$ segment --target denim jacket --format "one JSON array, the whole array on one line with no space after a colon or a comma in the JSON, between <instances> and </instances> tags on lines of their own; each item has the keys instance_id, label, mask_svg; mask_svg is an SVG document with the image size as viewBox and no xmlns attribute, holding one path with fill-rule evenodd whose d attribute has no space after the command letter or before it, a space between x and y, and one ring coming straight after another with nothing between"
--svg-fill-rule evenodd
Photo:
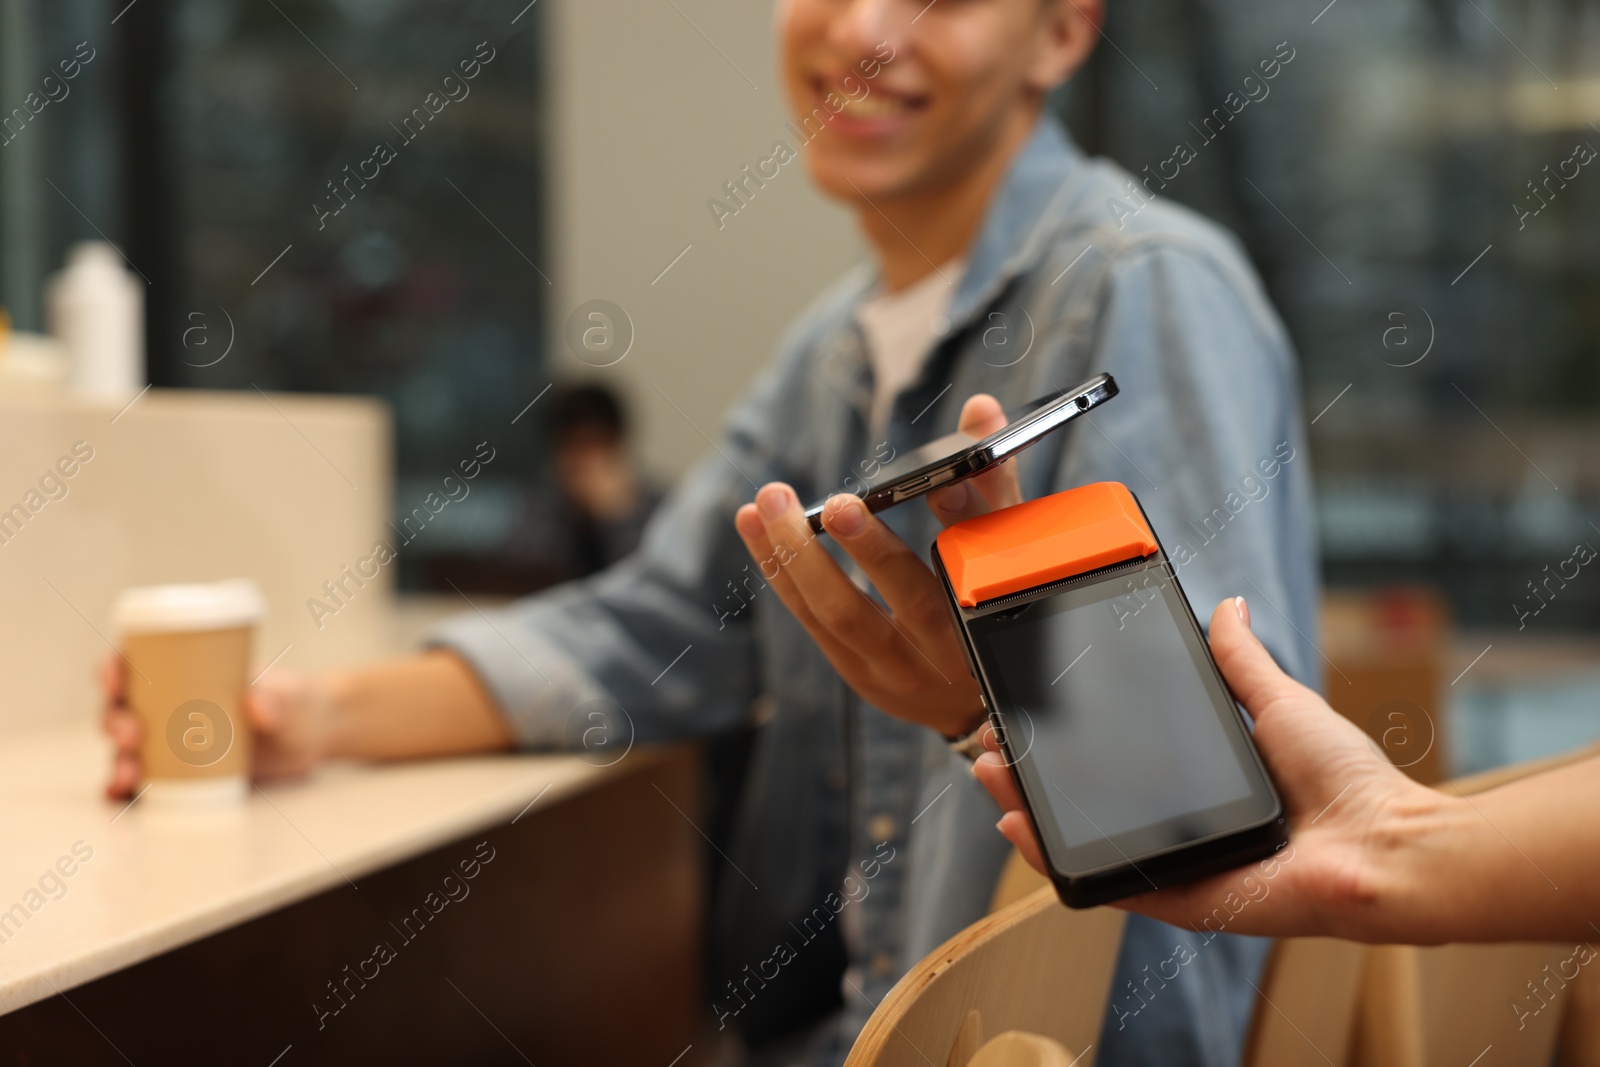
<instances>
[{"instance_id":1,"label":"denim jacket","mask_svg":"<svg viewBox=\"0 0 1600 1067\"><path fill-rule=\"evenodd\" d=\"M1223 597L1247 596L1256 632L1291 675L1318 685L1310 471L1291 346L1245 257L1230 236L1186 210L1127 187L1132 178L1112 163L1087 158L1047 119L1013 161L954 285L945 328L919 380L896 400L884 441L866 437L872 373L853 311L878 285L873 271L859 267L826 292L794 324L772 364L728 415L714 450L693 468L652 518L639 551L597 576L444 625L432 638L470 662L527 748L592 748L599 728L615 747L712 733L758 714L761 719L713 928L717 957L737 979L714 991L711 1009L725 1026L785 1019L785 1007L817 1000L806 975L836 975L841 950L848 963L838 1009L811 1058L836 1064L873 1008L913 963L985 913L1008 847L995 830L995 805L935 732L891 717L856 698L770 588L735 532L732 514L768 480L788 481L805 502L851 487L887 458L954 429L964 399L989 391L1009 408L1102 371L1115 375L1122 394L1023 453L1018 472L1027 499L1098 480L1124 481L1140 498L1202 620ZM1137 916L1130 919L1098 1053L1100 1065L1236 1063L1266 943L1225 934L1209 941ZM926 554L939 527L921 502L882 515L907 543ZM1181 975L1155 989L1144 978L1183 942L1191 947ZM929 667L949 674L966 669L958 661Z\"/></svg>"}]
</instances>

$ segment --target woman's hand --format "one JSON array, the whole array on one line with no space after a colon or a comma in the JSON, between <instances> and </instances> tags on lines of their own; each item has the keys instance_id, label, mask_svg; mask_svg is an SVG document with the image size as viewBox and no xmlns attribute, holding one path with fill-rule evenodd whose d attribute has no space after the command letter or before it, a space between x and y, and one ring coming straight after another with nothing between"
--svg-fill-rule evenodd
<instances>
[{"instance_id":1,"label":"woman's hand","mask_svg":"<svg viewBox=\"0 0 1600 1067\"><path fill-rule=\"evenodd\" d=\"M796 493L784 483L770 483L736 514L736 527L762 574L854 691L870 704L896 716L931 727L950 737L967 733L983 720L978 689L970 674L938 580L926 564L853 494L831 496L823 516L825 529L860 566L889 606L886 612L853 584L811 531ZM928 504L944 526L1021 501L1013 465L1009 461L986 473L927 494ZM978 393L963 405L960 430L980 438L1006 425L1004 414L995 398Z\"/></svg>"},{"instance_id":2,"label":"woman's hand","mask_svg":"<svg viewBox=\"0 0 1600 1067\"><path fill-rule=\"evenodd\" d=\"M1452 802L1442 794L1413 782L1382 757L1363 731L1332 709L1322 698L1284 673L1249 629L1249 614L1243 598L1223 602L1213 614L1209 633L1212 652L1233 693L1255 721L1254 740L1283 797L1291 827L1290 846L1269 860L1197 882L1140 895L1118 905L1188 929L1224 925L1229 932L1277 936L1333 936L1366 941L1429 940L1414 922L1405 873L1413 868L1410 853ZM1045 874L1044 860L1013 776L991 731L985 730L986 751L974 766L974 773L1005 810L998 827L1034 868Z\"/></svg>"}]
</instances>

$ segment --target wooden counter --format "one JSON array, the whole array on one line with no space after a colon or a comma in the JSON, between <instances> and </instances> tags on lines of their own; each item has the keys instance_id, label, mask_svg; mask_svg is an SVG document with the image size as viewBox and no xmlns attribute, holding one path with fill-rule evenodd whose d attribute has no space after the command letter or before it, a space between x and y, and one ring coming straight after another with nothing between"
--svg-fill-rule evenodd
<instances>
[{"instance_id":1,"label":"wooden counter","mask_svg":"<svg viewBox=\"0 0 1600 1067\"><path fill-rule=\"evenodd\" d=\"M86 726L8 738L0 748L0 907L0 1005L0 1058L5 1062L268 1063L287 1048L283 1066L349 1056L352 1062L456 1062L526 1056L537 1062L669 1061L690 1043L698 1016L702 875L700 838L687 816L697 811L698 769L692 750L634 750L613 767L592 766L573 756L504 756L326 768L305 782L270 784L233 811L187 814L102 799L107 744Z\"/></svg>"}]
</instances>

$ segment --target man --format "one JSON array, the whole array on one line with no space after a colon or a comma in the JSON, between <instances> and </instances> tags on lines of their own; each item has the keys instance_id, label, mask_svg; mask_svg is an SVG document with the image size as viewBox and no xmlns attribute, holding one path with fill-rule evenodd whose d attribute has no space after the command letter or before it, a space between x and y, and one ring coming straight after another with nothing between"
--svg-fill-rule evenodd
<instances>
[{"instance_id":1,"label":"man","mask_svg":"<svg viewBox=\"0 0 1600 1067\"><path fill-rule=\"evenodd\" d=\"M746 1035L757 1063L838 1063L867 1015L909 965L984 913L1007 849L991 829L996 809L946 742L976 725L981 710L924 560L939 522L1101 478L1122 480L1138 492L1197 603L1245 588L1282 611L1257 622L1265 642L1296 676L1311 680L1314 588L1307 469L1288 342L1238 249L1212 226L1149 195L1114 165L1085 159L1041 113L1046 95L1085 60L1098 34L1100 0L780 0L777 15L784 82L795 117L821 128L804 149L812 179L854 210L877 267L851 273L804 313L748 396L731 412L720 442L661 506L636 554L597 577L516 604L491 621L469 615L439 630L434 652L394 663L273 684L253 702L267 772L300 769L328 754L374 758L576 744L591 709L620 706L640 742L710 732L742 721L760 696L765 713L718 906L716 1018ZM873 518L847 499L830 506L826 539L808 535L800 505L855 485L884 461L952 428L980 430L1000 422L1000 411L1102 371L1114 373L1123 393L1101 411L1034 447L1010 470ZM1097 1055L1102 1065L1236 1062L1265 944L1219 936L1150 1002L1109 1015ZM1171 954L1183 932L1137 916L1128 922L1116 990ZM137 778L128 716L111 715L121 750L112 788L126 791ZM1137 213L1109 209L1134 195ZM885 603L861 595L869 581Z\"/></svg>"}]
</instances>

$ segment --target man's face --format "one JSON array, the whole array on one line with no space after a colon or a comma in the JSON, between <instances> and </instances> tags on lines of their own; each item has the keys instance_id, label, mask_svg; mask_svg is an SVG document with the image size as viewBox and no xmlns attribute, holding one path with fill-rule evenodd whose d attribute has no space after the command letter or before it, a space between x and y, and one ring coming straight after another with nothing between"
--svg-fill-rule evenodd
<instances>
[{"instance_id":1,"label":"man's face","mask_svg":"<svg viewBox=\"0 0 1600 1067\"><path fill-rule=\"evenodd\" d=\"M778 0L778 24L783 80L796 125L810 140L799 147L814 179L826 193L841 199L876 202L929 191L956 180L1001 147L1007 134L1031 119L1041 94L1033 58L1044 45L1046 14L1055 0L884 0Z\"/></svg>"}]
</instances>

